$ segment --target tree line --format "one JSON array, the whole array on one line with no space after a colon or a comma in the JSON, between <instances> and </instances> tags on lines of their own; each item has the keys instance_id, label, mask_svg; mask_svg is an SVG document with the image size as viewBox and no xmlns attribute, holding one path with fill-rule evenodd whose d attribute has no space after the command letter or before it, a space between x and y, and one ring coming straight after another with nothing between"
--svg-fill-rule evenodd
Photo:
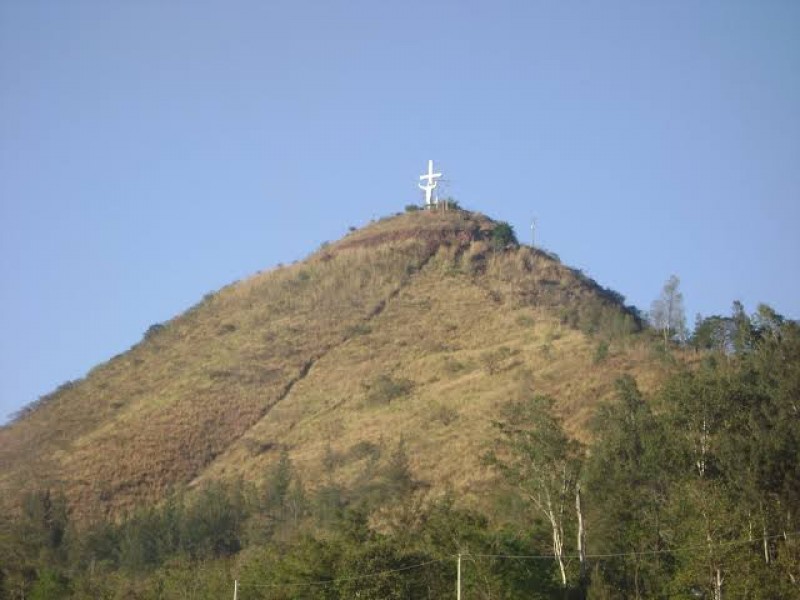
<instances>
[{"instance_id":1,"label":"tree line","mask_svg":"<svg viewBox=\"0 0 800 600\"><path fill-rule=\"evenodd\" d=\"M644 397L633 378L624 377L617 381L617 401L601 407L594 421L594 441L586 448L568 437L552 414L550 398L534 397L510 405L504 418L495 424L500 435L488 460L499 468L541 520L549 525L558 579L563 589L591 598L800 598L800 327L764 305L748 316L737 302L732 317L701 320L690 343L709 350L698 368L682 368L650 397Z\"/></svg>"},{"instance_id":2,"label":"tree line","mask_svg":"<svg viewBox=\"0 0 800 600\"><path fill-rule=\"evenodd\" d=\"M598 408L590 442L583 444L568 436L552 410L553 400L539 395L526 383L497 416L494 438L484 457L503 483L483 510L465 508L452 493L431 500L409 469L406 446L364 443L358 450L362 470L351 487L338 485L334 473L342 458L330 449L324 460L324 479L309 487L285 451L261 482L208 482L198 490L177 490L160 506L140 508L121 521L72 522L65 501L56 489L44 489L21 498L17 511L0 518L0 598L217 598L232 594L234 578L240 582L239 598L367 598L451 598L455 595L456 556L461 554L463 598L709 598L800 598L800 326L762 305L750 316L737 304L731 316L702 319L684 342L701 350L699 364L681 366L657 389L645 395L630 376L617 380L616 400Z\"/></svg>"}]
</instances>

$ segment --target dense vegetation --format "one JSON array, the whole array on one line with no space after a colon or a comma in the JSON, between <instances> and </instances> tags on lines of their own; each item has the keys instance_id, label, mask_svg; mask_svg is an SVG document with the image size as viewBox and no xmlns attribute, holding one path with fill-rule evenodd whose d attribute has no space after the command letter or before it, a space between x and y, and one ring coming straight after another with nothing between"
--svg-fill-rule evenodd
<instances>
[{"instance_id":1,"label":"dense vegetation","mask_svg":"<svg viewBox=\"0 0 800 600\"><path fill-rule=\"evenodd\" d=\"M232 595L234 580L240 581L239 598L446 598L455 596L456 556L462 554L462 585L465 598L800 598L800 327L763 306L751 317L736 306L733 316L700 320L689 343L700 349L700 365L681 367L654 391L643 394L631 376L618 379L616 399L603 405L595 417L592 441L584 446L566 434L552 410L552 399L537 395L526 382L497 415L494 440L484 456L506 483L483 511L464 508L455 494L432 495L413 477L405 444L361 444L362 469L350 487L342 487L332 476L342 456L329 447L321 481L307 482L285 452L259 483L206 483L201 490L178 490L156 508L141 508L122 520L97 517L90 523L74 523L57 488L26 495L13 518L8 514L0 525L0 598L218 598ZM375 380L370 393L393 396L409 392L405 381Z\"/></svg>"}]
</instances>

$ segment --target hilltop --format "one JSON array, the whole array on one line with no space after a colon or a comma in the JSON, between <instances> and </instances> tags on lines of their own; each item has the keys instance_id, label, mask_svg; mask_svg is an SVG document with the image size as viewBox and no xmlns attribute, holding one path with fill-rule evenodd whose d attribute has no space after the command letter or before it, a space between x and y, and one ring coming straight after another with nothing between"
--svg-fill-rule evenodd
<instances>
[{"instance_id":1,"label":"hilltop","mask_svg":"<svg viewBox=\"0 0 800 600\"><path fill-rule=\"evenodd\" d=\"M324 473L346 485L362 477L367 464L403 444L414 478L433 490L456 489L467 503L476 503L489 489L494 476L481 464L493 418L508 401L533 393L550 395L570 435L586 440L588 418L612 393L614 381L622 374L632 374L646 391L664 377L664 363L652 357L649 343L636 335L642 324L620 296L561 263L556 256L497 235L499 223L478 213L455 210L447 212L411 212L379 220L315 251L304 260L259 273L210 294L180 316L150 328L140 343L45 397L0 430L0 483L4 489L20 490L53 487L63 490L76 515L123 514L138 505L156 503L173 489L216 479L260 480L286 451L311 487Z\"/></svg>"}]
</instances>

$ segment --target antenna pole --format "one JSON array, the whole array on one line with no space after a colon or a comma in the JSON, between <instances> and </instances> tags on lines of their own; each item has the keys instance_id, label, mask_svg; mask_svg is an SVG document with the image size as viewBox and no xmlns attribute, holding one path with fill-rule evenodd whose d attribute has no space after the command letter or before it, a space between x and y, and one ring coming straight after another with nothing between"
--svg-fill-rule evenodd
<instances>
[{"instance_id":1,"label":"antenna pole","mask_svg":"<svg viewBox=\"0 0 800 600\"><path fill-rule=\"evenodd\" d=\"M532 274L534 277L533 281L535 286L536 264L536 259L535 238L536 222L536 218L533 218L531 224L531 266Z\"/></svg>"},{"instance_id":2,"label":"antenna pole","mask_svg":"<svg viewBox=\"0 0 800 600\"><path fill-rule=\"evenodd\" d=\"M235 580L234 583L234 597L233 595L234 600L237 600L238 596L238 580Z\"/></svg>"}]
</instances>

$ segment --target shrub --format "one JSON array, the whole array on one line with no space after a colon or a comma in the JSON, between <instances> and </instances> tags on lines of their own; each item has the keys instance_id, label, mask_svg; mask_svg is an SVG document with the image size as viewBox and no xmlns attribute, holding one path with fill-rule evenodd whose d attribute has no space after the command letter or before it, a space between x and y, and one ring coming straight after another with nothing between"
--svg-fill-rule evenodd
<instances>
[{"instance_id":1,"label":"shrub","mask_svg":"<svg viewBox=\"0 0 800 600\"><path fill-rule=\"evenodd\" d=\"M381 449L379 445L367 440L362 440L349 448L347 452L347 457L352 460L360 460L364 459L377 460L381 454Z\"/></svg>"},{"instance_id":2,"label":"shrub","mask_svg":"<svg viewBox=\"0 0 800 600\"><path fill-rule=\"evenodd\" d=\"M395 379L385 374L379 376L372 382L363 386L366 390L366 403L372 405L388 405L391 401L409 394L413 388L413 382L406 379Z\"/></svg>"},{"instance_id":3,"label":"shrub","mask_svg":"<svg viewBox=\"0 0 800 600\"><path fill-rule=\"evenodd\" d=\"M442 404L435 404L432 409L432 418L446 427L456 421L459 417L458 411L454 408L446 406Z\"/></svg>"},{"instance_id":4,"label":"shrub","mask_svg":"<svg viewBox=\"0 0 800 600\"><path fill-rule=\"evenodd\" d=\"M465 370L465 365L461 362L457 360L450 356L446 356L444 359L443 368L446 372L451 373L456 373Z\"/></svg>"},{"instance_id":5,"label":"shrub","mask_svg":"<svg viewBox=\"0 0 800 600\"><path fill-rule=\"evenodd\" d=\"M219 327L217 331L218 335L223 335L231 333L236 331L236 326L231 323L224 323Z\"/></svg>"},{"instance_id":6,"label":"shrub","mask_svg":"<svg viewBox=\"0 0 800 600\"><path fill-rule=\"evenodd\" d=\"M491 237L492 243L495 249L502 249L509 245L517 245L518 243L512 226L506 222L498 222L492 231Z\"/></svg>"},{"instance_id":7,"label":"shrub","mask_svg":"<svg viewBox=\"0 0 800 600\"><path fill-rule=\"evenodd\" d=\"M519 352L504 346L502 346L496 350L486 352L481 355L481 359L488 374L493 375L500 372L502 370L503 364L507 359Z\"/></svg>"},{"instance_id":8,"label":"shrub","mask_svg":"<svg viewBox=\"0 0 800 600\"><path fill-rule=\"evenodd\" d=\"M532 327L535 325L535 321L533 317L525 314L521 314L516 317L515 322L518 325L522 327Z\"/></svg>"},{"instance_id":9,"label":"shrub","mask_svg":"<svg viewBox=\"0 0 800 600\"><path fill-rule=\"evenodd\" d=\"M607 358L609 351L609 344L605 341L601 341L598 345L596 351L595 350L594 362L599 363L603 362Z\"/></svg>"},{"instance_id":10,"label":"shrub","mask_svg":"<svg viewBox=\"0 0 800 600\"><path fill-rule=\"evenodd\" d=\"M352 337L362 335L368 335L372 331L370 326L365 323L358 323L351 326L346 330L346 337Z\"/></svg>"},{"instance_id":11,"label":"shrub","mask_svg":"<svg viewBox=\"0 0 800 600\"><path fill-rule=\"evenodd\" d=\"M414 204L410 204L405 206L405 212L409 213L416 212L420 210L419 206Z\"/></svg>"},{"instance_id":12,"label":"shrub","mask_svg":"<svg viewBox=\"0 0 800 600\"><path fill-rule=\"evenodd\" d=\"M144 335L144 339L148 340L157 334L165 329L165 325L161 323L155 323L149 327L146 331Z\"/></svg>"}]
</instances>

